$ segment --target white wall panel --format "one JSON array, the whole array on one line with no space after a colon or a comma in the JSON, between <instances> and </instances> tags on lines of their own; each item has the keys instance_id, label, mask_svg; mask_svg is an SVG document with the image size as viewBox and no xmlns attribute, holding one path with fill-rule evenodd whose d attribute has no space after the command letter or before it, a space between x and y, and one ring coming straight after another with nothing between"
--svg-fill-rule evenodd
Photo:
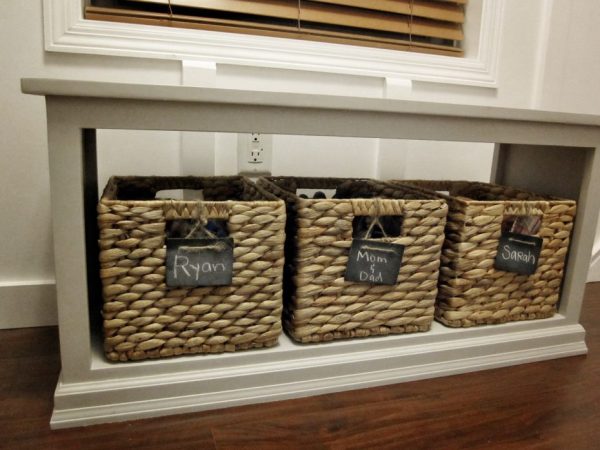
<instances>
[{"instance_id":1,"label":"white wall panel","mask_svg":"<svg viewBox=\"0 0 600 450\"><path fill-rule=\"evenodd\" d=\"M490 181L494 144L482 143L454 142L404 140L382 140L382 145L379 157L379 177L386 179L447 179L477 181Z\"/></svg>"}]
</instances>

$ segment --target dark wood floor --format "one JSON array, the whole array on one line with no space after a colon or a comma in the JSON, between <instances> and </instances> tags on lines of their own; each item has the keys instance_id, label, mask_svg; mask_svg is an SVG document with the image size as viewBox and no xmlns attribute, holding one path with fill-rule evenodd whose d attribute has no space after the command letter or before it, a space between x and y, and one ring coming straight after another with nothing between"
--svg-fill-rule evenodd
<instances>
[{"instance_id":1,"label":"dark wood floor","mask_svg":"<svg viewBox=\"0 0 600 450\"><path fill-rule=\"evenodd\" d=\"M152 419L53 431L49 429L53 391L60 368L56 328L43 328L0 331L3 350L0 356L0 448L71 449L83 448L230 449L252 448L265 449L437 448L536 449L600 449L600 283L587 285L582 321L587 331L588 355L462 375L288 401Z\"/></svg>"}]
</instances>

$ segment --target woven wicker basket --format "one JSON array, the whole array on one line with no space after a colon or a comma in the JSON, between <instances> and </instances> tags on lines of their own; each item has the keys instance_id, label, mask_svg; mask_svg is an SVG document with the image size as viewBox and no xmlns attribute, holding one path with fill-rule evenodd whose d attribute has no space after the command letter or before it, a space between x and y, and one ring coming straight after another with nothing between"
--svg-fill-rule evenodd
<instances>
[{"instance_id":1,"label":"woven wicker basket","mask_svg":"<svg viewBox=\"0 0 600 450\"><path fill-rule=\"evenodd\" d=\"M335 339L423 331L429 330L433 319L443 234L447 211L445 202L414 190L367 180L349 180L325 178L302 178L283 177L258 179L258 184L286 201L288 208L285 279L284 284L284 327L295 340L304 343L327 341ZM355 216L403 216L401 236L379 240L406 245L402 264L396 285L374 285L344 281ZM295 194L298 188L315 189L336 189L336 198L324 199L304 199Z\"/></svg>"},{"instance_id":2,"label":"woven wicker basket","mask_svg":"<svg viewBox=\"0 0 600 450\"><path fill-rule=\"evenodd\" d=\"M423 192L444 191L450 195L438 194L450 204L443 252L438 301L436 307L436 319L450 327L462 327L550 317L556 312L576 206L574 201L557 199L504 186L473 182L429 181L411 181L403 180L399 183L409 183L427 190ZM537 270L530 276L495 269L494 264L501 234L502 221L505 216L541 216L541 224L537 235L543 239Z\"/></svg>"},{"instance_id":3,"label":"woven wicker basket","mask_svg":"<svg viewBox=\"0 0 600 450\"><path fill-rule=\"evenodd\" d=\"M281 332L282 292L282 273L284 261L285 203L242 177L112 177L108 183L98 206L98 221L100 232L100 275L103 287L104 346L107 359L115 361L136 360L186 354L230 351L275 345ZM175 219L205 219L209 218L226 220L230 236L234 242L233 282L230 286L186 288L168 288L165 283L165 244L166 222ZM154 199L156 191L167 189L202 189L204 201L195 201Z\"/></svg>"}]
</instances>

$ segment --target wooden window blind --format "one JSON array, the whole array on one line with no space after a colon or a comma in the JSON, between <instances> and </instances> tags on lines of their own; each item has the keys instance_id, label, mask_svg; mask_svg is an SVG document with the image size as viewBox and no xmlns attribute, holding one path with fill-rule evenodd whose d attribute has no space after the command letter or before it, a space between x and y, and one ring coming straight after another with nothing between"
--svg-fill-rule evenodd
<instances>
[{"instance_id":1,"label":"wooden window blind","mask_svg":"<svg viewBox=\"0 0 600 450\"><path fill-rule=\"evenodd\" d=\"M101 20L254 34L375 47L456 56L462 56L463 25L465 17L466 0L262 0L255 1L242 0L92 0L92 4L85 8L85 18Z\"/></svg>"}]
</instances>

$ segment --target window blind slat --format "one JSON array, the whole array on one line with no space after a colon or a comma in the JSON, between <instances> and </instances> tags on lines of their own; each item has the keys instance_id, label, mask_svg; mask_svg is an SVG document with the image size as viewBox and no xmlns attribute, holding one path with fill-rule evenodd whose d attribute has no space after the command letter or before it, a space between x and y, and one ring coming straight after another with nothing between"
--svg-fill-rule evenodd
<instances>
[{"instance_id":1,"label":"window blind slat","mask_svg":"<svg viewBox=\"0 0 600 450\"><path fill-rule=\"evenodd\" d=\"M398 14L411 15L426 18L452 22L457 23L464 23L464 8L458 4L440 1L400 0L311 0L316 2L348 6L357 8L387 12Z\"/></svg>"},{"instance_id":2,"label":"window blind slat","mask_svg":"<svg viewBox=\"0 0 600 450\"><path fill-rule=\"evenodd\" d=\"M150 3L175 6L180 6L198 9L210 10L252 15L292 20L298 18L298 4L297 0L264 0L258 1L236 0L135 0L131 0L136 3Z\"/></svg>"},{"instance_id":3,"label":"window blind slat","mask_svg":"<svg viewBox=\"0 0 600 450\"><path fill-rule=\"evenodd\" d=\"M453 55L462 55L459 44L464 38L462 28L464 9L460 1L430 0L261 0L254 1L242 0L91 0L94 5L86 7L86 18L134 23L142 23L190 28L217 29L242 33L257 34L363 45L386 48L394 48Z\"/></svg>"},{"instance_id":4,"label":"window blind slat","mask_svg":"<svg viewBox=\"0 0 600 450\"><path fill-rule=\"evenodd\" d=\"M302 1L299 8L298 1L278 0L268 0L257 2L252 2L241 0L169 0L135 0L136 2L160 4L212 10L292 20L300 20L300 28L304 21L317 23L364 29L406 34L458 41L463 39L462 27L458 24L447 22L438 22L416 17L411 20L408 16L334 5L325 5L318 2Z\"/></svg>"},{"instance_id":5,"label":"window blind slat","mask_svg":"<svg viewBox=\"0 0 600 450\"><path fill-rule=\"evenodd\" d=\"M99 20L147 25L173 26L182 28L264 35L269 36L280 37L345 44L349 44L388 49L419 52L450 56L462 56L462 49L424 42L412 42L407 39L395 39L385 38L326 30L314 29L306 27L299 33L296 27L273 24L249 23L244 21L214 18L207 19L202 17L185 15L140 11L88 6L86 10L86 18L93 20Z\"/></svg>"},{"instance_id":6,"label":"window blind slat","mask_svg":"<svg viewBox=\"0 0 600 450\"><path fill-rule=\"evenodd\" d=\"M446 3L454 3L458 4L465 5L468 3L468 0L433 0L436 1Z\"/></svg>"},{"instance_id":7,"label":"window blind slat","mask_svg":"<svg viewBox=\"0 0 600 450\"><path fill-rule=\"evenodd\" d=\"M453 40L463 40L462 26L453 23L429 21L421 18L415 18L411 19L407 16L350 8L326 6L317 3L300 9L300 20L344 26L408 34Z\"/></svg>"}]
</instances>

